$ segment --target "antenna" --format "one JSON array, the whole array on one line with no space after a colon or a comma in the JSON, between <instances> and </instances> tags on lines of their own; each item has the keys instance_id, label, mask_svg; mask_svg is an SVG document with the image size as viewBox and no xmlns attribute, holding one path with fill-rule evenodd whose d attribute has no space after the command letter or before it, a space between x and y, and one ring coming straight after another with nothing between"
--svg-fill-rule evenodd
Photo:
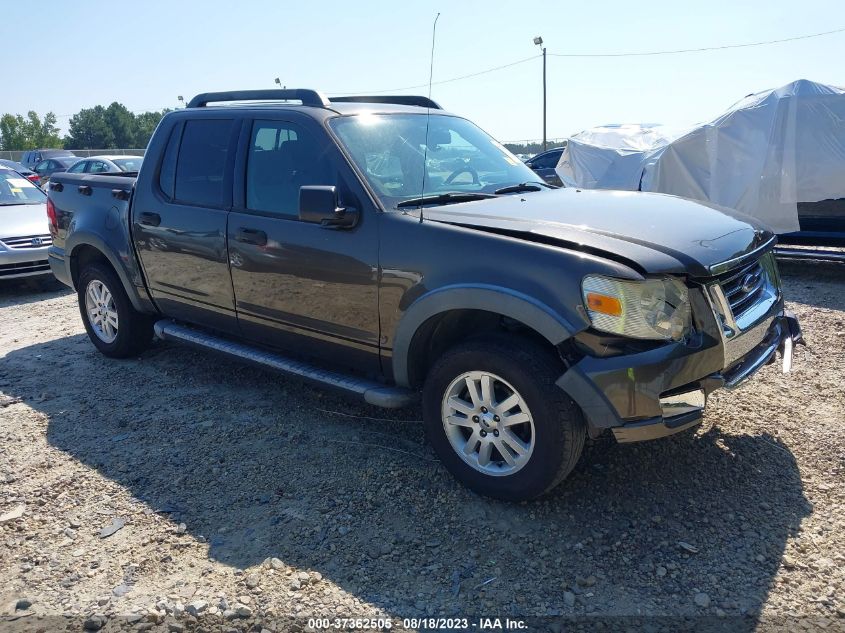
<instances>
[{"instance_id":1,"label":"antenna","mask_svg":"<svg viewBox=\"0 0 845 633\"><path fill-rule=\"evenodd\" d=\"M428 140L429 133L430 113L431 107L427 106L426 128L424 148L422 183L420 198L424 198L425 184L425 179L427 171L426 164L427 160ZM431 52L430 57L430 70L428 92L428 97L430 102L432 89L433 69L434 54L435 50L436 26L441 12L438 12L433 23ZM419 222L422 223L424 218L423 213L424 205L424 201L421 200L420 209L420 217Z\"/></svg>"}]
</instances>

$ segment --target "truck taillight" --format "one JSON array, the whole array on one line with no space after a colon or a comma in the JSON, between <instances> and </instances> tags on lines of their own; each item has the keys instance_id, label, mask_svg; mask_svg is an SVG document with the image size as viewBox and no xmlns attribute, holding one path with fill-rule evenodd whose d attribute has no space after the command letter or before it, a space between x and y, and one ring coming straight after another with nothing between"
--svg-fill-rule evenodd
<instances>
[{"instance_id":1,"label":"truck taillight","mask_svg":"<svg viewBox=\"0 0 845 633\"><path fill-rule=\"evenodd\" d=\"M56 212L54 204L52 200L48 198L46 205L48 219L49 221L49 226L51 235L55 237L58 233L58 225Z\"/></svg>"}]
</instances>

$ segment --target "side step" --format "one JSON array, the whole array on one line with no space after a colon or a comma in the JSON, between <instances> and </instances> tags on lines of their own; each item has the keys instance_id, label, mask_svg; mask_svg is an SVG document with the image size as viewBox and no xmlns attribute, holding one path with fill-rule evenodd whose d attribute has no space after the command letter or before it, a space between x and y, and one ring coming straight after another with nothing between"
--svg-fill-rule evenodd
<instances>
[{"instance_id":1,"label":"side step","mask_svg":"<svg viewBox=\"0 0 845 633\"><path fill-rule=\"evenodd\" d=\"M386 408L400 408L412 404L416 398L415 392L406 388L386 386L369 380L322 369L304 362L293 360L272 352L201 331L164 319L156 322L154 328L156 335L161 339L179 342L198 348L218 352L251 363L275 370L361 397L370 404Z\"/></svg>"},{"instance_id":2,"label":"side step","mask_svg":"<svg viewBox=\"0 0 845 633\"><path fill-rule=\"evenodd\" d=\"M810 260L834 262L840 262L845 263L845 251L839 251L820 249L807 249L791 248L783 246L777 246L774 250L775 256L780 259Z\"/></svg>"}]
</instances>

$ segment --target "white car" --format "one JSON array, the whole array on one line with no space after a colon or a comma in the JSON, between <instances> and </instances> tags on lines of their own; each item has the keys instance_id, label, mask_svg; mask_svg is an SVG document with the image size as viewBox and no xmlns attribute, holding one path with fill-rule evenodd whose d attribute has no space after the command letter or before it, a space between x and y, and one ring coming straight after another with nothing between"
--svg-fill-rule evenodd
<instances>
[{"instance_id":1,"label":"white car","mask_svg":"<svg viewBox=\"0 0 845 633\"><path fill-rule=\"evenodd\" d=\"M42 190L16 171L0 167L0 281L25 277L50 276L51 272L47 257L47 251L52 242L52 238L48 231L48 221L46 207L47 196Z\"/></svg>"},{"instance_id":2,"label":"white car","mask_svg":"<svg viewBox=\"0 0 845 633\"><path fill-rule=\"evenodd\" d=\"M71 166L67 171L70 173L87 173L91 174L100 173L133 172L137 172L143 160L142 156L112 155L103 155L99 156L88 157L80 160Z\"/></svg>"}]
</instances>

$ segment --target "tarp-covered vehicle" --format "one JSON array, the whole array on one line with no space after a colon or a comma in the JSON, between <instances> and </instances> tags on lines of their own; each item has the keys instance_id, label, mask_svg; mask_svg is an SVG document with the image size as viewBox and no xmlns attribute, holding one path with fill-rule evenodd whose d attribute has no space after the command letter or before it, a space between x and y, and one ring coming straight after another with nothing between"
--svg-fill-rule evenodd
<instances>
[{"instance_id":1,"label":"tarp-covered vehicle","mask_svg":"<svg viewBox=\"0 0 845 633\"><path fill-rule=\"evenodd\" d=\"M677 134L657 126L605 126L577 134L570 141L556 169L565 185L571 187L638 190L672 194L732 208L763 222L788 240L817 244L845 244L845 90L801 79L777 89L749 95L712 121Z\"/></svg>"}]
</instances>

